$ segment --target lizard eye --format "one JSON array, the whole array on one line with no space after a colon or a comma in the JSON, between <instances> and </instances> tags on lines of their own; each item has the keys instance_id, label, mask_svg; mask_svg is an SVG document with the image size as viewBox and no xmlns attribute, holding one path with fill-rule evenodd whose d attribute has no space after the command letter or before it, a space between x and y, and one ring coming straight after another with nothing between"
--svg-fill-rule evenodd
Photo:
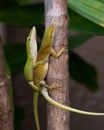
<instances>
[{"instance_id":1,"label":"lizard eye","mask_svg":"<svg viewBox=\"0 0 104 130\"><path fill-rule=\"evenodd\" d=\"M27 40L30 41L30 37L29 36Z\"/></svg>"}]
</instances>

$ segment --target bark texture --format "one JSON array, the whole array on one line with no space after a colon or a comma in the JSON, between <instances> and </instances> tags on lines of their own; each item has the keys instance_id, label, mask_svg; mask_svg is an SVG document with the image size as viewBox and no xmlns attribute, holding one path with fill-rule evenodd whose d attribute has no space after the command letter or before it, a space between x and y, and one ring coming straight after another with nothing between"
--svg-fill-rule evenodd
<instances>
[{"instance_id":1,"label":"bark texture","mask_svg":"<svg viewBox=\"0 0 104 130\"><path fill-rule=\"evenodd\" d=\"M0 130L13 130L13 122L12 111L10 103L9 88L10 83L9 80L9 76L8 78L5 71L4 62L4 58L3 54L2 45L1 38L0 41Z\"/></svg>"},{"instance_id":2,"label":"bark texture","mask_svg":"<svg viewBox=\"0 0 104 130\"><path fill-rule=\"evenodd\" d=\"M58 102L65 105L69 105L69 82L68 63L68 50L67 45L68 39L68 23L67 4L67 0L45 0L45 21L46 27L50 25L52 22L56 23L56 27L54 40L53 47L57 53L58 52L60 51L62 47L66 47L67 49L66 49L67 51L62 54L58 59L51 56L50 58L49 65L49 70L47 76L47 82L49 85L53 85L57 86L61 88L61 90L54 90L49 92L51 97ZM69 112L53 106L53 105L48 104L47 109L48 117L47 115L48 124L47 129L50 130L69 130Z\"/></svg>"}]
</instances>

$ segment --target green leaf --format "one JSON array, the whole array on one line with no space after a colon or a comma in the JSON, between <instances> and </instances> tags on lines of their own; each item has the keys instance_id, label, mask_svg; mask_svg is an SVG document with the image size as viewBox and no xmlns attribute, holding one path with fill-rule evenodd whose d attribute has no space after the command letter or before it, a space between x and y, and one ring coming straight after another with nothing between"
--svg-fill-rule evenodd
<instances>
[{"instance_id":1,"label":"green leaf","mask_svg":"<svg viewBox=\"0 0 104 130\"><path fill-rule=\"evenodd\" d=\"M92 91L96 91L98 88L98 77L95 67L89 64L76 54L74 52L70 52L69 56L70 54L69 66L70 76L76 81L87 86L87 88L91 90Z\"/></svg>"},{"instance_id":2,"label":"green leaf","mask_svg":"<svg viewBox=\"0 0 104 130\"><path fill-rule=\"evenodd\" d=\"M36 24L42 23L44 20L44 14L43 16L44 12L44 8L43 4L34 4L36 5L22 6L17 6L1 7L0 10L0 21L3 22L7 23L8 24L17 25L28 26L32 26Z\"/></svg>"},{"instance_id":3,"label":"green leaf","mask_svg":"<svg viewBox=\"0 0 104 130\"><path fill-rule=\"evenodd\" d=\"M6 58L6 59L8 63L12 74L22 71L23 71L26 60L26 53L25 44L6 44L4 47L4 51Z\"/></svg>"},{"instance_id":4,"label":"green leaf","mask_svg":"<svg viewBox=\"0 0 104 130\"><path fill-rule=\"evenodd\" d=\"M45 26L43 24L34 25L36 26L36 28L37 36L42 39L43 37L44 32L45 30Z\"/></svg>"},{"instance_id":5,"label":"green leaf","mask_svg":"<svg viewBox=\"0 0 104 130\"><path fill-rule=\"evenodd\" d=\"M83 34L81 33L76 35L70 36L68 46L69 46L69 50L71 50L78 46L82 44L86 41L93 37L93 35L84 33Z\"/></svg>"},{"instance_id":6,"label":"green leaf","mask_svg":"<svg viewBox=\"0 0 104 130\"><path fill-rule=\"evenodd\" d=\"M36 24L41 24L44 20L44 5L42 4L37 4L33 5L21 6L17 5L13 6L12 5L4 6L2 7L1 5L0 12L0 21L3 22L4 22L8 24L24 26L32 26ZM103 28L99 26L79 15L73 11L68 9L68 13L71 19L70 22L69 29L79 31L91 33L98 34L104 34L104 30Z\"/></svg>"},{"instance_id":7,"label":"green leaf","mask_svg":"<svg viewBox=\"0 0 104 130\"><path fill-rule=\"evenodd\" d=\"M103 27L104 27L104 1L100 0L68 0L68 6L73 10L86 18Z\"/></svg>"},{"instance_id":8,"label":"green leaf","mask_svg":"<svg viewBox=\"0 0 104 130\"><path fill-rule=\"evenodd\" d=\"M83 17L77 13L76 13L73 11L69 9L68 8L68 13L70 17L70 20L69 29L72 30L83 32L86 32L92 34L98 34L99 35L104 34L104 28L103 28L100 26L94 23Z\"/></svg>"},{"instance_id":9,"label":"green leaf","mask_svg":"<svg viewBox=\"0 0 104 130\"><path fill-rule=\"evenodd\" d=\"M2 7L13 6L17 4L15 0L0 0L0 7Z\"/></svg>"},{"instance_id":10,"label":"green leaf","mask_svg":"<svg viewBox=\"0 0 104 130\"><path fill-rule=\"evenodd\" d=\"M16 0L16 2L20 5L27 5L32 4L36 1L34 0Z\"/></svg>"}]
</instances>

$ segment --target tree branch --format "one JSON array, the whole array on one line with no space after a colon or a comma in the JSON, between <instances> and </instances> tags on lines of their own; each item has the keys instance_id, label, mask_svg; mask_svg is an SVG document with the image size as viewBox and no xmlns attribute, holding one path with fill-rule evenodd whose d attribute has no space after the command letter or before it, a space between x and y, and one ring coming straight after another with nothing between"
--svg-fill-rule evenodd
<instances>
[{"instance_id":1,"label":"tree branch","mask_svg":"<svg viewBox=\"0 0 104 130\"><path fill-rule=\"evenodd\" d=\"M66 47L67 49L68 37L68 22L67 5L67 1L65 0L45 0L45 21L46 27L48 26L52 23L56 23L55 37L54 40L53 46L56 51L57 52L58 52L63 48L61 47ZM50 92L50 96L55 100L65 105L69 105L69 82L68 63L68 55L67 50L61 57L57 59L51 56L50 59L49 69L47 77L47 81L49 85L53 85L61 87L61 90L63 91L58 90L54 90ZM63 110L48 104L47 110L48 112L48 117L47 115L48 123L48 130L69 130L69 112Z\"/></svg>"},{"instance_id":2,"label":"tree branch","mask_svg":"<svg viewBox=\"0 0 104 130\"><path fill-rule=\"evenodd\" d=\"M9 77L7 77L6 72L4 66L4 59L2 45L1 38L0 41L0 130L13 130L13 123L12 110L10 104L9 88L10 84Z\"/></svg>"}]
</instances>

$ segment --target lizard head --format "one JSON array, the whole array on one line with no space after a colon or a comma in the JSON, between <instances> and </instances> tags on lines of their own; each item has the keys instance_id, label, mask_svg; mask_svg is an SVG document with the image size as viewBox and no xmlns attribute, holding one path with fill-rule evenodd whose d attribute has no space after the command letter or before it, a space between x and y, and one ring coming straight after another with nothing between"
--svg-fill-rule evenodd
<instances>
[{"instance_id":1,"label":"lizard head","mask_svg":"<svg viewBox=\"0 0 104 130\"><path fill-rule=\"evenodd\" d=\"M27 55L33 58L34 64L36 62L37 56L37 48L36 35L36 29L33 25L33 27L29 34L27 38L27 40L26 47L27 45L26 49L27 47L27 52L28 54Z\"/></svg>"}]
</instances>

